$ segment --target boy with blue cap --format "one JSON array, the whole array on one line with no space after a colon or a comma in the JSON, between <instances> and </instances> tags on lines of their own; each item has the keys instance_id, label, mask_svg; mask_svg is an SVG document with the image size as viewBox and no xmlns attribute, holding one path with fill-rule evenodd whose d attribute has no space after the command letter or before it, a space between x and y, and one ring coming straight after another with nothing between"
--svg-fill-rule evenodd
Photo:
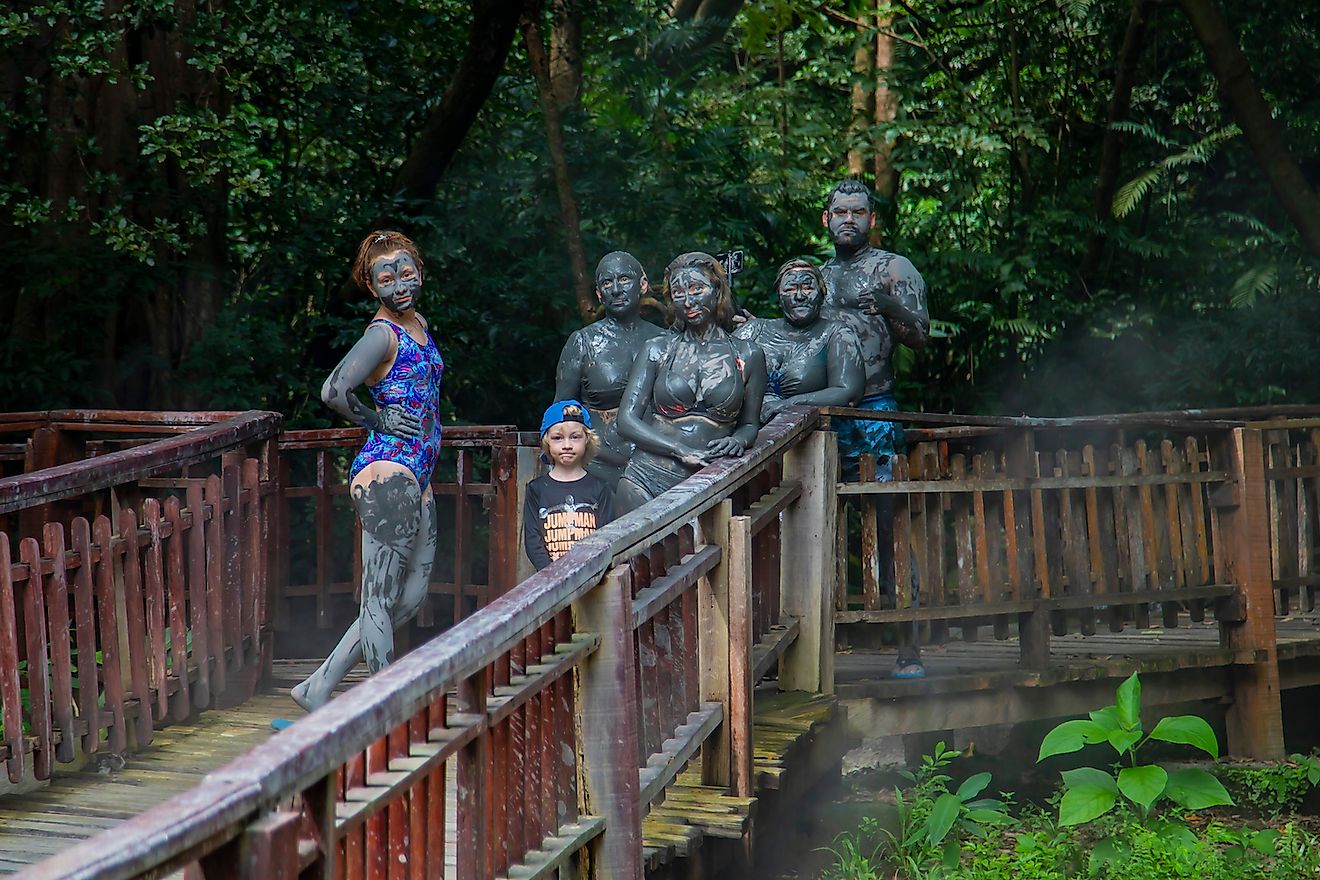
<instances>
[{"instance_id":1,"label":"boy with blue cap","mask_svg":"<svg viewBox=\"0 0 1320 880\"><path fill-rule=\"evenodd\" d=\"M550 471L528 483L523 514L525 548L528 558L538 571L561 556L577 541L589 535L612 519L612 491L606 483L585 470L585 466L599 448L600 440L592 428L591 417L585 406L575 399L554 402L546 411L541 423L541 446L544 458L550 463Z\"/></svg>"}]
</instances>

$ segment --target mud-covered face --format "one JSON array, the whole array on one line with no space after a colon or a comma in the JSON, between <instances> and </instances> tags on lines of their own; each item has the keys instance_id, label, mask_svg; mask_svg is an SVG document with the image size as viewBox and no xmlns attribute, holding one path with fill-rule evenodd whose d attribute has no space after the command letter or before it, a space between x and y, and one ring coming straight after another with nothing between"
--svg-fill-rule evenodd
<instances>
[{"instance_id":1,"label":"mud-covered face","mask_svg":"<svg viewBox=\"0 0 1320 880\"><path fill-rule=\"evenodd\" d=\"M719 297L717 289L710 278L698 268L682 268L670 277L669 287L677 322L680 327L700 331L714 322Z\"/></svg>"},{"instance_id":2,"label":"mud-covered face","mask_svg":"<svg viewBox=\"0 0 1320 880\"><path fill-rule=\"evenodd\" d=\"M842 194L835 195L822 219L829 233L830 239L835 246L847 250L857 250L867 243L872 226L873 218L866 195L860 193Z\"/></svg>"},{"instance_id":3,"label":"mud-covered face","mask_svg":"<svg viewBox=\"0 0 1320 880\"><path fill-rule=\"evenodd\" d=\"M405 252L396 251L377 258L372 264L370 280L372 292L392 314L401 315L415 306L422 282L421 274L413 258Z\"/></svg>"},{"instance_id":4,"label":"mud-covered face","mask_svg":"<svg viewBox=\"0 0 1320 880\"><path fill-rule=\"evenodd\" d=\"M640 308L640 302L647 289L647 282L638 263L626 255L618 254L605 257L597 268L596 281L596 294L604 306L607 314L615 318L623 318L638 315Z\"/></svg>"},{"instance_id":5,"label":"mud-covered face","mask_svg":"<svg viewBox=\"0 0 1320 880\"><path fill-rule=\"evenodd\" d=\"M781 280L778 291L781 308L785 317L789 323L797 327L805 327L811 325L818 319L823 302L823 293L814 273L803 269L794 269L787 272Z\"/></svg>"}]
</instances>

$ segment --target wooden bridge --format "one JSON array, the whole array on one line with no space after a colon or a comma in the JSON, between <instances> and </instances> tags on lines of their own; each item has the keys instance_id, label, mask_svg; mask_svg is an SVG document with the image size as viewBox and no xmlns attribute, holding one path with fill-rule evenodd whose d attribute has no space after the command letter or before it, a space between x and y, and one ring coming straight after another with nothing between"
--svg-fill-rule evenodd
<instances>
[{"instance_id":1,"label":"wooden bridge","mask_svg":"<svg viewBox=\"0 0 1320 880\"><path fill-rule=\"evenodd\" d=\"M755 837L842 753L844 700L853 734L910 733L1064 715L1096 706L1114 678L1144 669L1152 701L1226 700L1230 750L1266 758L1283 752L1280 690L1320 681L1320 633L1313 625L1319 422L1308 409L1272 409L1047 420L903 414L913 446L884 484L864 460L859 481L840 483L829 421L849 412L790 411L769 424L747 457L718 464L584 541L547 569L532 575L519 549L521 490L536 471L535 438L506 427L449 428L436 484L443 545L414 640L441 631L387 669L278 734L268 728L272 714L298 714L280 692L304 672L305 660L352 619L359 562L343 476L359 431L281 431L278 414L67 411L0 415L0 632L0 753L11 789L0 797L0 871L35 877L502 877L687 875L689 865L747 864ZM921 682L888 679L894 655L877 636L889 623L920 626L931 676ZM921 584L920 600L883 588L877 499L893 505L896 578Z\"/></svg>"}]
</instances>

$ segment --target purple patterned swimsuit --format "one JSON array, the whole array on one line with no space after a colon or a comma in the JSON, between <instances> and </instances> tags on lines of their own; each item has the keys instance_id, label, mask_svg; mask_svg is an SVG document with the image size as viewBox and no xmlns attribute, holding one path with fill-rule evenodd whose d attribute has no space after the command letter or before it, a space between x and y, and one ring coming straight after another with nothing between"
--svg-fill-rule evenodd
<instances>
[{"instance_id":1,"label":"purple patterned swimsuit","mask_svg":"<svg viewBox=\"0 0 1320 880\"><path fill-rule=\"evenodd\" d=\"M420 418L422 423L419 437L411 440L375 431L370 432L367 442L352 462L350 470L350 480L369 464L378 461L390 461L406 466L414 475L423 492L429 484L441 445L441 427L439 417L439 397L444 365L443 360L428 330L426 346L422 346L400 327L383 318L370 322L384 324L393 330L397 339L397 354L388 374L368 389L378 410L388 405L399 405Z\"/></svg>"}]
</instances>

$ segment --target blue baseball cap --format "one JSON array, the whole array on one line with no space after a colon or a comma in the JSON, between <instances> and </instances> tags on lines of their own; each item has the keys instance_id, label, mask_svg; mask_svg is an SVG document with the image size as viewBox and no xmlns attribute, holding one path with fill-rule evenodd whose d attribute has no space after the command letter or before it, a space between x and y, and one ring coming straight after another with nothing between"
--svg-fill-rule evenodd
<instances>
[{"instance_id":1,"label":"blue baseball cap","mask_svg":"<svg viewBox=\"0 0 1320 880\"><path fill-rule=\"evenodd\" d=\"M540 431L542 438L551 427L562 422L575 421L583 424L586 428L591 429L592 425L590 414L585 406L577 400L570 399L555 402L546 410L542 420Z\"/></svg>"}]
</instances>

